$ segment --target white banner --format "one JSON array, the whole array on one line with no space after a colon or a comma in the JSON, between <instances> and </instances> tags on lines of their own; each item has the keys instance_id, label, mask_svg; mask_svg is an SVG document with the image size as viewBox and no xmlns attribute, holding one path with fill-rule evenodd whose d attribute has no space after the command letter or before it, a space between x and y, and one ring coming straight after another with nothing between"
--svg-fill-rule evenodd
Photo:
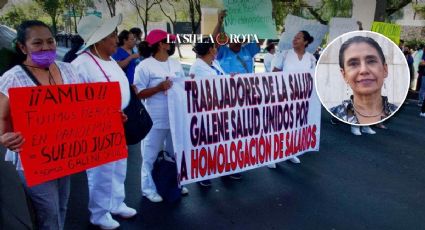
<instances>
[{"instance_id":1,"label":"white banner","mask_svg":"<svg viewBox=\"0 0 425 230\"><path fill-rule=\"evenodd\" d=\"M284 73L280 72L271 73L245 74L232 77L228 76L221 77L215 76L190 80L186 79L175 79L173 86L167 93L169 109L170 125L181 184L185 184L218 177L260 167L272 163L283 161L293 156L297 156L309 151L318 151L320 139L320 121L321 107L313 85L313 73L305 72Z\"/></svg>"},{"instance_id":2,"label":"white banner","mask_svg":"<svg viewBox=\"0 0 425 230\"><path fill-rule=\"evenodd\" d=\"M329 33L328 44L336 38L341 35L348 32L355 31L359 29L356 19L352 18L341 18L335 17L331 19L329 23Z\"/></svg>"},{"instance_id":3,"label":"white banner","mask_svg":"<svg viewBox=\"0 0 425 230\"><path fill-rule=\"evenodd\" d=\"M280 51L286 50L292 48L292 41L294 37L299 31L303 30L307 31L310 35L314 37L314 42L305 49L309 52L313 54L321 43L325 35L328 31L328 27L322 24L315 20L309 20L299 17L288 14L285 20L285 32L281 34L280 40L278 46Z\"/></svg>"}]
</instances>

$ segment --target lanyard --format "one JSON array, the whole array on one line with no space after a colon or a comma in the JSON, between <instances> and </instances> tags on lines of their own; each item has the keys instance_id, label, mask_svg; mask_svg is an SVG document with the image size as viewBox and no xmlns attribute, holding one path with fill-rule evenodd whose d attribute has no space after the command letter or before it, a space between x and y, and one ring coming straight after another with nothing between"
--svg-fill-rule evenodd
<instances>
[{"instance_id":1,"label":"lanyard","mask_svg":"<svg viewBox=\"0 0 425 230\"><path fill-rule=\"evenodd\" d=\"M104 75L104 77L108 80L106 81L110 82L110 79L109 78L104 71L97 61L93 56L93 55L86 51L82 52L85 53L89 55L95 62L100 69Z\"/></svg>"},{"instance_id":2,"label":"lanyard","mask_svg":"<svg viewBox=\"0 0 425 230\"><path fill-rule=\"evenodd\" d=\"M223 73L215 67L213 65L209 66L218 74L216 75L223 75Z\"/></svg>"}]
</instances>

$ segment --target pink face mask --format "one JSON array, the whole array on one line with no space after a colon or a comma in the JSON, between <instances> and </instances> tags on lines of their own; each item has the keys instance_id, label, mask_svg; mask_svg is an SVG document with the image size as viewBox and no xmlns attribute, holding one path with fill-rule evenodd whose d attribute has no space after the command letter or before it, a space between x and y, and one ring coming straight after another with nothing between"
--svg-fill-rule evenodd
<instances>
[{"instance_id":1,"label":"pink face mask","mask_svg":"<svg viewBox=\"0 0 425 230\"><path fill-rule=\"evenodd\" d=\"M30 53L31 60L37 65L43 68L47 68L55 61L56 57L56 50L44 50Z\"/></svg>"}]
</instances>

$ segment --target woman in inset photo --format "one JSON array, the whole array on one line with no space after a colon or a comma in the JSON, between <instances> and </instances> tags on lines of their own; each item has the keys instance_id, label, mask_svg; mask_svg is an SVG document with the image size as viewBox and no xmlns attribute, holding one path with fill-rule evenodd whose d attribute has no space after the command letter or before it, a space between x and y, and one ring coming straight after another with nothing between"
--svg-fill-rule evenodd
<instances>
[{"instance_id":1,"label":"woman in inset photo","mask_svg":"<svg viewBox=\"0 0 425 230\"><path fill-rule=\"evenodd\" d=\"M333 114L342 120L352 124L371 124L379 122L390 115L399 107L389 102L387 97L383 95L383 87L388 75L388 66L382 48L373 38L361 36L356 36L349 39L343 43L339 51L339 61L340 71L346 83L352 91L352 95L340 104L330 109Z\"/></svg>"}]
</instances>

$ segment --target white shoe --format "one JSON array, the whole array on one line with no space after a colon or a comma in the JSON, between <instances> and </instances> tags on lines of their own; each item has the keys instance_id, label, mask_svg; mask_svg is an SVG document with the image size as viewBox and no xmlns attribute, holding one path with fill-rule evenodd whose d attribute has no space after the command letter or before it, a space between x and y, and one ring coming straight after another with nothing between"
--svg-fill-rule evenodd
<instances>
[{"instance_id":1,"label":"white shoe","mask_svg":"<svg viewBox=\"0 0 425 230\"><path fill-rule=\"evenodd\" d=\"M293 157L288 160L295 164L297 164L301 163L298 157Z\"/></svg>"},{"instance_id":2,"label":"white shoe","mask_svg":"<svg viewBox=\"0 0 425 230\"><path fill-rule=\"evenodd\" d=\"M186 195L189 194L189 190L185 187L181 187L181 193L182 195Z\"/></svg>"},{"instance_id":3,"label":"white shoe","mask_svg":"<svg viewBox=\"0 0 425 230\"><path fill-rule=\"evenodd\" d=\"M424 117L425 117L425 113L420 113L419 116Z\"/></svg>"},{"instance_id":4,"label":"white shoe","mask_svg":"<svg viewBox=\"0 0 425 230\"><path fill-rule=\"evenodd\" d=\"M361 129L361 130L363 133L372 134L376 134L376 133L372 128L371 130L370 126L363 126Z\"/></svg>"},{"instance_id":5,"label":"white shoe","mask_svg":"<svg viewBox=\"0 0 425 230\"><path fill-rule=\"evenodd\" d=\"M153 194L145 195L147 199L148 199L152 202L156 203L158 202L162 202L163 200L163 198L157 193L151 193Z\"/></svg>"},{"instance_id":6,"label":"white shoe","mask_svg":"<svg viewBox=\"0 0 425 230\"><path fill-rule=\"evenodd\" d=\"M110 212L114 215L118 215L123 218L125 218L125 219L134 217L137 213L138 212L134 209L127 206L126 204L122 203L118 209L115 211Z\"/></svg>"},{"instance_id":7,"label":"white shoe","mask_svg":"<svg viewBox=\"0 0 425 230\"><path fill-rule=\"evenodd\" d=\"M271 169L275 169L277 167L276 163L271 163L273 164L268 164L267 167Z\"/></svg>"},{"instance_id":8,"label":"white shoe","mask_svg":"<svg viewBox=\"0 0 425 230\"><path fill-rule=\"evenodd\" d=\"M111 230L116 229L120 227L120 225L118 222L113 219L110 213L107 213L98 220L96 221L89 220L92 224L97 226L101 228L102 229L107 230Z\"/></svg>"},{"instance_id":9,"label":"white shoe","mask_svg":"<svg viewBox=\"0 0 425 230\"><path fill-rule=\"evenodd\" d=\"M361 135L360 128L361 127L355 126L351 126L351 130L352 134L357 135L355 136L360 136Z\"/></svg>"}]
</instances>

